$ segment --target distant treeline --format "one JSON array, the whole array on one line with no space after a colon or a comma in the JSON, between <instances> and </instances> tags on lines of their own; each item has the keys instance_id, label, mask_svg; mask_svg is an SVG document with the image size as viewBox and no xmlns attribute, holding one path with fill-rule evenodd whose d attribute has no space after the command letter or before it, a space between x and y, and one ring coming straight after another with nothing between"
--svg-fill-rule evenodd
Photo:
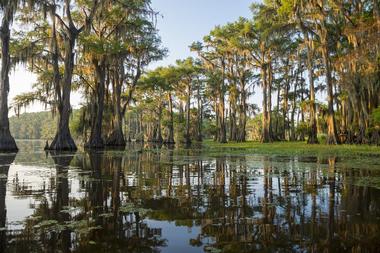
<instances>
[{"instance_id":1,"label":"distant treeline","mask_svg":"<svg viewBox=\"0 0 380 253\"><path fill-rule=\"evenodd\" d=\"M53 139L56 133L57 124L54 115L50 112L37 112L35 113L25 113L18 116L12 116L10 119L10 126L11 132L15 139L44 139L49 140ZM72 115L72 119L70 125L71 132L75 137L76 133L75 128L79 120L79 110L75 110Z\"/></svg>"},{"instance_id":2,"label":"distant treeline","mask_svg":"<svg viewBox=\"0 0 380 253\"><path fill-rule=\"evenodd\" d=\"M10 119L10 127L12 135L16 139L39 139L51 141L55 136L57 126L56 117L51 112L45 111L46 112L25 113L18 116L12 116ZM82 108L74 111L71 117L70 126L70 131L76 140L83 138L83 113L84 109ZM248 119L247 128L247 140L259 140L260 136L260 120L261 114L256 117ZM133 115L129 112L123 121L128 124L122 126L129 138L135 139L139 139L138 134L133 123ZM208 117L205 117L203 124L203 136L208 139L211 138L215 135L216 127ZM184 122L180 122L180 115L175 114L176 121L176 125L178 125L175 130L175 135L177 139L183 138Z\"/></svg>"}]
</instances>

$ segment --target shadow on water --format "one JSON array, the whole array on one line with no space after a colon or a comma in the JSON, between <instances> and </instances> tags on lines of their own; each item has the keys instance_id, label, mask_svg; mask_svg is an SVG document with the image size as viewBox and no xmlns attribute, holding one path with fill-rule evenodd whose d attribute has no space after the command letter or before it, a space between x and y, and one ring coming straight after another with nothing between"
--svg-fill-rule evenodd
<instances>
[{"instance_id":1,"label":"shadow on water","mask_svg":"<svg viewBox=\"0 0 380 253\"><path fill-rule=\"evenodd\" d=\"M41 153L28 149L26 154L23 150L13 166L14 157L0 157L1 179L0 206L1 210L1 252L191 252L376 252L380 246L380 191L373 185L362 184L363 178L380 178L380 171L369 169L354 169L340 165L339 157L274 157L224 154L212 157L202 153L200 149L179 149L163 146L130 145L124 150L113 150L71 153L49 153L47 158ZM21 197L29 200L31 214L7 220L6 206L13 207ZM22 224L16 229L10 225L13 221ZM26 156L31 156L32 163L27 161Z\"/></svg>"}]
</instances>

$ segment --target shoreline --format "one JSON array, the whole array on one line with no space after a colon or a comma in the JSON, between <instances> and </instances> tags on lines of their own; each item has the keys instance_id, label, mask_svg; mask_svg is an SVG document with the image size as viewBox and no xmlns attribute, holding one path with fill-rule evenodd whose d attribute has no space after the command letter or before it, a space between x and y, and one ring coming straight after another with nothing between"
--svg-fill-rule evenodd
<instances>
[{"instance_id":1,"label":"shoreline","mask_svg":"<svg viewBox=\"0 0 380 253\"><path fill-rule=\"evenodd\" d=\"M224 144L218 143L211 140L205 140L202 144L202 148L207 150L208 149L224 151L229 150L234 152L238 151L249 152L253 152L256 154L279 155L311 155L315 156L322 155L347 156L380 157L380 146L360 145L337 145L315 144L311 145L304 142L282 142L264 143L249 141L242 143L231 142Z\"/></svg>"}]
</instances>

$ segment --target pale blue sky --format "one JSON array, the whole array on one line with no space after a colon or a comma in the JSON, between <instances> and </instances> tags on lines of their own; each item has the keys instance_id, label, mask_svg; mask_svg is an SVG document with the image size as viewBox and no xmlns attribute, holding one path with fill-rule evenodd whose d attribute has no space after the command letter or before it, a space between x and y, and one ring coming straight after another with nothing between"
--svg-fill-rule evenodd
<instances>
[{"instance_id":1,"label":"pale blue sky","mask_svg":"<svg viewBox=\"0 0 380 253\"><path fill-rule=\"evenodd\" d=\"M170 64L174 63L176 59L182 59L188 57L190 54L189 46L195 41L199 41L213 29L217 25L222 25L237 20L240 16L247 17L251 16L249 7L253 2L253 0L152 0L153 7L161 13L164 17L158 19L158 27L164 44L169 50L169 56L161 62L155 64L153 66Z\"/></svg>"},{"instance_id":2,"label":"pale blue sky","mask_svg":"<svg viewBox=\"0 0 380 253\"><path fill-rule=\"evenodd\" d=\"M189 48L193 41L200 41L212 29L217 25L222 25L237 20L240 16L247 17L251 16L249 7L255 0L152 0L153 8L163 16L158 18L158 27L164 46L169 49L169 56L162 61L152 64L151 68L162 65L174 64L177 59L183 59L191 55ZM10 103L15 95L25 92L31 91L32 85L36 80L35 76L27 71L22 67L18 67L16 71L12 72L10 78L11 85L10 96ZM77 107L81 100L80 94L72 94L72 106ZM36 104L27 109L27 111L35 111L46 110L43 106Z\"/></svg>"}]
</instances>

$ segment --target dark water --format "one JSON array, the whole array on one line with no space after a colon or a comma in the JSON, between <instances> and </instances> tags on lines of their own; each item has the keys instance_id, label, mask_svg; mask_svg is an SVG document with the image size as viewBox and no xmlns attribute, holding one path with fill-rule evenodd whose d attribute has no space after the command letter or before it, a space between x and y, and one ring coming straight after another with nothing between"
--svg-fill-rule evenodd
<instances>
[{"instance_id":1,"label":"dark water","mask_svg":"<svg viewBox=\"0 0 380 253\"><path fill-rule=\"evenodd\" d=\"M173 149L154 147L131 146L125 151L114 151L68 154L47 154L42 151L43 142L18 142L21 150L17 155L0 155L0 252L168 252L173 253L216 252L380 252L380 168L378 159L369 159L330 157L290 157L247 154L234 155L240 152L207 152L200 149Z\"/></svg>"}]
</instances>

